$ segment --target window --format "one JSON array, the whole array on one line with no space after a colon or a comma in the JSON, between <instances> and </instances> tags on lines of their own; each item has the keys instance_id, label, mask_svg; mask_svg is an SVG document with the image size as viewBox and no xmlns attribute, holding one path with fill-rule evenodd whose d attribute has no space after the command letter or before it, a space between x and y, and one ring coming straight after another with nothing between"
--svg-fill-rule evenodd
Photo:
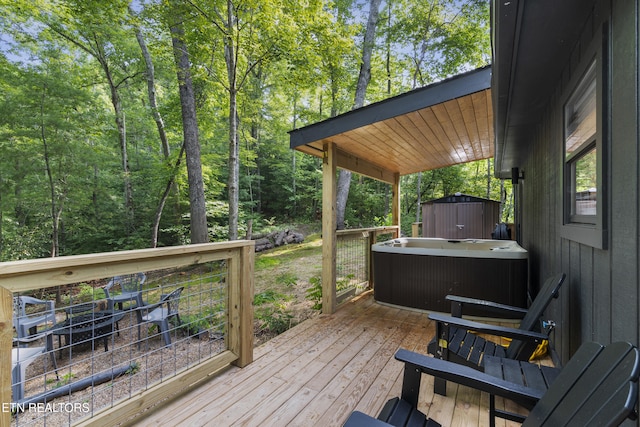
<instances>
[{"instance_id":1,"label":"window","mask_svg":"<svg viewBox=\"0 0 640 427\"><path fill-rule=\"evenodd\" d=\"M606 194L605 188L606 128L606 113L607 109L606 92L602 87L607 87L606 68L603 59L603 48L598 50L591 48L591 55L585 55L589 60L584 62L580 71L570 83L569 93L565 96L563 106L563 175L564 197L563 224L561 235L568 239L599 248L606 248L606 207L604 203Z\"/></svg>"},{"instance_id":2,"label":"window","mask_svg":"<svg viewBox=\"0 0 640 427\"><path fill-rule=\"evenodd\" d=\"M565 104L565 168L568 180L568 212L569 222L595 224L598 210L597 201L597 155L596 84L595 61L590 66L586 74L573 94Z\"/></svg>"}]
</instances>

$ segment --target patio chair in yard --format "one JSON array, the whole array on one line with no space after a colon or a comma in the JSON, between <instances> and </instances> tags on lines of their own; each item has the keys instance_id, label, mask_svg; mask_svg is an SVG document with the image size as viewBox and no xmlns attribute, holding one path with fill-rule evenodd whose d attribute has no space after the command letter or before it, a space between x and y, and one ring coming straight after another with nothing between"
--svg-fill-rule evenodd
<instances>
[{"instance_id":1,"label":"patio chair in yard","mask_svg":"<svg viewBox=\"0 0 640 427\"><path fill-rule=\"evenodd\" d=\"M565 274L561 273L546 280L540 291L528 309L519 308L487 301L455 296L446 296L448 300L452 301L452 317L434 313L429 315L430 319L436 321L436 336L428 345L427 351L439 358L472 367L480 370L484 369L484 361L487 356L493 356L518 360L529 360L536 349L544 340L548 339L548 334L540 332L541 316L553 298L557 298L561 286L566 278ZM509 328L472 321L461 318L465 306L480 306L488 313L499 313L513 317L519 315L522 319L518 328ZM512 338L511 342L506 349L500 345L479 336L478 333L492 335L497 337ZM437 379L434 384L435 393L446 395L446 382Z\"/></svg>"},{"instance_id":2,"label":"patio chair in yard","mask_svg":"<svg viewBox=\"0 0 640 427\"><path fill-rule=\"evenodd\" d=\"M159 331L162 335L166 346L170 346L171 344L169 320L173 318L177 320L178 326L181 323L178 310L179 306L180 295L185 287L180 287L168 294L162 295L159 303L141 307L136 311L139 316L138 331L138 346L140 349L140 327L141 323L148 322L152 323L157 326ZM146 314L141 313L146 312Z\"/></svg>"},{"instance_id":3,"label":"patio chair in yard","mask_svg":"<svg viewBox=\"0 0 640 427\"><path fill-rule=\"evenodd\" d=\"M27 296L18 296L13 298L13 323L18 338L27 338L37 333L38 326L43 326L52 325L56 323L55 312L55 302L43 300Z\"/></svg>"},{"instance_id":4,"label":"patio chair in yard","mask_svg":"<svg viewBox=\"0 0 640 427\"><path fill-rule=\"evenodd\" d=\"M26 379L26 370L31 363L36 360L36 358L49 352L56 376L58 380L58 372L54 352L48 349L51 338L51 331L42 333L33 335L29 337L19 338L14 338L14 343L18 345L12 349L12 397L14 402L18 402L24 398L24 383ZM46 340L48 346L29 347L20 345L28 344L42 338Z\"/></svg>"},{"instance_id":5,"label":"patio chair in yard","mask_svg":"<svg viewBox=\"0 0 640 427\"><path fill-rule=\"evenodd\" d=\"M130 308L140 307L144 305L142 298L142 286L146 280L146 275L141 272L138 273L125 275L115 276L103 287L108 304L108 310L114 310L116 303L120 310L123 310L123 302L134 301L135 305ZM120 294L113 294L112 288L119 285L121 292Z\"/></svg>"},{"instance_id":6,"label":"patio chair in yard","mask_svg":"<svg viewBox=\"0 0 640 427\"><path fill-rule=\"evenodd\" d=\"M499 416L522 423L522 427L533 426L543 426L556 427L569 425L582 426L618 426L628 418L637 419L635 408L638 398L638 380L640 373L640 357L637 347L625 342L616 342L605 347L596 343L584 343L561 371L554 383L545 391L509 382L461 365L401 349L396 353L395 358L405 364L401 398L389 399L376 419L360 412L353 412L344 427L407 426L440 426L434 421L429 419L417 409L421 377L423 373L471 387L490 394L490 426L495 426L495 417ZM517 401L529 401L532 407L528 416L495 411L495 395Z\"/></svg>"}]
</instances>

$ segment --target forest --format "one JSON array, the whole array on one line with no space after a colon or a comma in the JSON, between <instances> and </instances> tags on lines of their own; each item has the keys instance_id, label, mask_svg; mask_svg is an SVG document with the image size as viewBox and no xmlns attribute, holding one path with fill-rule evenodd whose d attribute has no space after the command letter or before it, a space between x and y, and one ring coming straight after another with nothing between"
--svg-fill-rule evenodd
<instances>
[{"instance_id":1,"label":"forest","mask_svg":"<svg viewBox=\"0 0 640 427\"><path fill-rule=\"evenodd\" d=\"M238 239L245 236L250 223L254 231L267 227L319 222L321 212L321 164L319 159L289 149L289 131L490 63L489 2L485 0L72 0L0 1L0 222L0 261L4 261ZM510 214L510 185L492 177L492 159L402 177L402 231L408 234L419 213L419 202L458 192L504 201L504 219ZM388 224L390 190L389 185L354 174L349 180L342 227L353 228Z\"/></svg>"}]
</instances>

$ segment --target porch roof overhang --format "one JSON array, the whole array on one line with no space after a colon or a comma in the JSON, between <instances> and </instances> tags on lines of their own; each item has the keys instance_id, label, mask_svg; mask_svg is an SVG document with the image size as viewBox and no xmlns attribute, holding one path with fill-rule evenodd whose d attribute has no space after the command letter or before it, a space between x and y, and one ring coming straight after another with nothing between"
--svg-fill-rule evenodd
<instances>
[{"instance_id":1,"label":"porch roof overhang","mask_svg":"<svg viewBox=\"0 0 640 427\"><path fill-rule=\"evenodd\" d=\"M368 176L386 182L394 183L394 176L408 174L493 157L494 152L493 112L491 98L491 67L487 66L343 114L290 132L290 148L319 157L323 157L323 146L330 141L336 145L338 167Z\"/></svg>"},{"instance_id":2,"label":"porch roof overhang","mask_svg":"<svg viewBox=\"0 0 640 427\"><path fill-rule=\"evenodd\" d=\"M511 177L511 168L523 166L537 128L550 99L563 78L563 71L575 63L570 60L573 49L579 41L589 14L594 8L595 0L533 0L492 1L492 12L493 80L492 84L495 120L496 145L495 152L495 175L504 178Z\"/></svg>"}]
</instances>

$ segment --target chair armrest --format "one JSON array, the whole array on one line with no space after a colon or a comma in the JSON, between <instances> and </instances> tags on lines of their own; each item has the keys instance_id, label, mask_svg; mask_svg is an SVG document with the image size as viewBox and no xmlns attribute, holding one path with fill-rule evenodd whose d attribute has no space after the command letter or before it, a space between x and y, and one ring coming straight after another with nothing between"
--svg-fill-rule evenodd
<instances>
[{"instance_id":1,"label":"chair armrest","mask_svg":"<svg viewBox=\"0 0 640 427\"><path fill-rule=\"evenodd\" d=\"M473 331L501 337L538 342L548 339L548 334L531 331L488 324L434 313L428 315L428 318L437 322Z\"/></svg>"},{"instance_id":2,"label":"chair armrest","mask_svg":"<svg viewBox=\"0 0 640 427\"><path fill-rule=\"evenodd\" d=\"M52 332L53 331L49 330L47 331L31 335L24 337L14 337L13 340L14 343L23 344L27 344L40 339L46 337L52 333Z\"/></svg>"},{"instance_id":3,"label":"chair armrest","mask_svg":"<svg viewBox=\"0 0 640 427\"><path fill-rule=\"evenodd\" d=\"M148 313L161 306L167 302L165 301L159 301L161 302L151 304L143 305L135 308L134 310L139 311L144 311Z\"/></svg>"},{"instance_id":4,"label":"chair armrest","mask_svg":"<svg viewBox=\"0 0 640 427\"><path fill-rule=\"evenodd\" d=\"M402 399L415 406L417 402L420 385L420 373L423 373L477 389L495 395L511 399L530 400L533 405L543 396L544 392L500 379L476 370L470 367L412 352L401 348L395 353L395 358L405 364L402 395Z\"/></svg>"},{"instance_id":5,"label":"chair armrest","mask_svg":"<svg viewBox=\"0 0 640 427\"><path fill-rule=\"evenodd\" d=\"M110 289L114 286L115 282L113 278L103 287L102 288L105 293L105 296L108 300L110 297Z\"/></svg>"},{"instance_id":6,"label":"chair armrest","mask_svg":"<svg viewBox=\"0 0 640 427\"><path fill-rule=\"evenodd\" d=\"M514 318L522 318L527 314L528 310L524 308L502 304L491 301L471 298L455 295L448 295L444 298L451 302L451 315L457 317L461 317L465 306L471 306L478 307L485 311L496 314L505 315Z\"/></svg>"},{"instance_id":7,"label":"chair armrest","mask_svg":"<svg viewBox=\"0 0 640 427\"><path fill-rule=\"evenodd\" d=\"M354 411L349 417L343 426L344 427L393 427L392 425L377 419L358 411Z\"/></svg>"}]
</instances>

